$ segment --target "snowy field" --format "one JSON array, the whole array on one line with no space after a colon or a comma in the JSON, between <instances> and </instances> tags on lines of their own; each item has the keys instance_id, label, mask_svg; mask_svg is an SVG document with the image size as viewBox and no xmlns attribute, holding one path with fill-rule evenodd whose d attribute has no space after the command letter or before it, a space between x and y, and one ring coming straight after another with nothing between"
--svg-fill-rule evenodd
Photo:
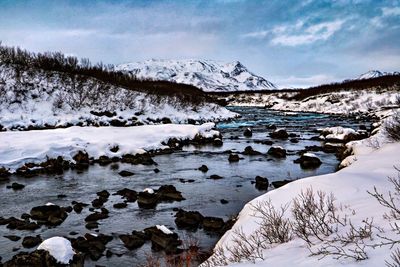
<instances>
[{"instance_id":1,"label":"snowy field","mask_svg":"<svg viewBox=\"0 0 400 267\"><path fill-rule=\"evenodd\" d=\"M21 131L14 131L0 132L0 167L8 168L13 171L27 163L38 163L46 161L49 158L56 158L61 155L65 160L73 161L73 157L79 151L86 151L90 157L98 158L103 155L111 157L127 154L134 154L143 153L149 150L168 148L160 143L171 138L184 139L192 139L197 135L204 137L212 137L220 135L218 131L212 130L214 123L206 123L202 125L183 125L175 124L153 125L148 125L129 127L79 127L75 126L64 129ZM114 153L109 149L118 146L118 151Z\"/></svg>"},{"instance_id":2,"label":"snowy field","mask_svg":"<svg viewBox=\"0 0 400 267\"><path fill-rule=\"evenodd\" d=\"M398 247L387 245L378 246L387 242L386 238L398 240L398 233L392 229L394 219L384 218L384 214L390 214L390 209L383 206L372 196L367 191L374 192L374 187L389 200L388 191L395 193L394 185L389 181L387 177L400 178L399 173L394 167L400 168L400 143L390 143L380 131L378 134L364 140L351 142L346 145L353 148L353 155L346 159L351 165L335 173L301 179L269 192L251 201L243 208L234 227L223 236L216 246L215 253L204 266L218 266L222 265L239 266L270 266L384 266L386 261L391 262L391 253ZM260 230L263 225L260 210L255 207L261 203L271 202L270 211L274 209L278 211L283 207L287 207L283 217L289 221L293 226L296 222L294 212L294 200L311 188L315 194L319 191L334 195L337 215L342 219L346 218L347 223L344 225L332 223L334 231L324 236L321 240L311 235L311 244L298 237L295 231L290 230L291 237L285 242L268 242L264 240L264 247L256 249L249 249L250 253L238 260L232 248L238 248L237 240L251 240L260 237L264 230ZM358 230L363 227L371 235L363 238L353 237L356 242L339 242L340 237L345 240L351 230L350 224ZM323 250L341 253L366 258L362 260L331 253L312 256L310 254ZM394 195L394 202L399 204L400 200L398 195ZM365 221L372 222L370 229ZM238 233L242 234L244 238L238 238Z\"/></svg>"}]
</instances>

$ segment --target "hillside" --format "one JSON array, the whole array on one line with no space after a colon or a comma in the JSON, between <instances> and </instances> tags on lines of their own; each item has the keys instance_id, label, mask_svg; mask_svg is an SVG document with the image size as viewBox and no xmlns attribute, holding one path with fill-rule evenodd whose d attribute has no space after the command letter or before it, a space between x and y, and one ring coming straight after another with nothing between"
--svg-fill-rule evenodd
<instances>
[{"instance_id":1,"label":"hillside","mask_svg":"<svg viewBox=\"0 0 400 267\"><path fill-rule=\"evenodd\" d=\"M235 115L224 108L214 103L200 89L190 86L161 81L136 80L121 73L115 73L111 67L105 67L101 64L93 66L85 59L80 64L76 58L64 57L61 53L35 54L15 48L1 47L0 52L0 129L6 130L66 127L74 125L115 126L125 126L171 122L180 123L209 121L229 118Z\"/></svg>"},{"instance_id":2,"label":"hillside","mask_svg":"<svg viewBox=\"0 0 400 267\"><path fill-rule=\"evenodd\" d=\"M116 70L131 74L134 77L141 79L150 79L170 81L182 84L187 84L195 86L206 92L221 92L244 91L254 91L272 89L276 88L274 84L267 80L251 72L243 65L238 61L227 63L209 60L155 60L153 59L142 62L122 64L117 66Z\"/></svg>"}]
</instances>

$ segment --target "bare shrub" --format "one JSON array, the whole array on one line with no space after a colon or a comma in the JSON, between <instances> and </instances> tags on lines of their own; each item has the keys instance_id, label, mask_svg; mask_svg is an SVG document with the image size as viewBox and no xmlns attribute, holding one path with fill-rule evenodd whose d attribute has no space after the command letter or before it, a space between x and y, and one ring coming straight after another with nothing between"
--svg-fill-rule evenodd
<instances>
[{"instance_id":1,"label":"bare shrub","mask_svg":"<svg viewBox=\"0 0 400 267\"><path fill-rule=\"evenodd\" d=\"M340 218L337 212L337 208L334 203L336 198L331 194L328 195L321 191L314 192L312 188L308 188L305 192L303 190L293 201L292 213L294 218L293 225L293 231L297 236L305 241L310 245L314 245L313 237L320 241L324 241L327 237L336 232L337 232L339 225L346 226L346 217Z\"/></svg>"},{"instance_id":2,"label":"bare shrub","mask_svg":"<svg viewBox=\"0 0 400 267\"><path fill-rule=\"evenodd\" d=\"M391 254L391 262L387 261L385 261L386 266L391 267L396 267L400 266L400 249L398 249L394 250Z\"/></svg>"},{"instance_id":3,"label":"bare shrub","mask_svg":"<svg viewBox=\"0 0 400 267\"><path fill-rule=\"evenodd\" d=\"M233 231L234 237L232 241L233 245L226 248L230 253L229 262L239 262L243 260L246 260L254 263L256 259L263 259L263 249L267 248L265 243L262 237L256 232L248 236L244 233L242 229Z\"/></svg>"},{"instance_id":4,"label":"bare shrub","mask_svg":"<svg viewBox=\"0 0 400 267\"><path fill-rule=\"evenodd\" d=\"M387 119L384 125L384 129L386 134L391 140L396 141L400 141L400 112L396 111L388 120Z\"/></svg>"},{"instance_id":5,"label":"bare shrub","mask_svg":"<svg viewBox=\"0 0 400 267\"><path fill-rule=\"evenodd\" d=\"M251 206L256 212L254 216L261 219L260 226L258 233L262 236L264 240L270 244L279 243L284 243L290 241L292 238L292 225L289 219L285 218L285 214L288 209L289 205L287 204L279 208L281 209L275 209L270 200L266 200L268 201L259 202L255 205Z\"/></svg>"}]
</instances>

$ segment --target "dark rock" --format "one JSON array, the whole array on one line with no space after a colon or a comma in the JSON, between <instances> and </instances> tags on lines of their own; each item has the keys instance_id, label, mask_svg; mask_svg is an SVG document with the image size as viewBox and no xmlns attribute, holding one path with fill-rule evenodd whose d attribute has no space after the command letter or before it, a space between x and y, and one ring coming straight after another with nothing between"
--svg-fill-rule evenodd
<instances>
[{"instance_id":1,"label":"dark rock","mask_svg":"<svg viewBox=\"0 0 400 267\"><path fill-rule=\"evenodd\" d=\"M104 198L100 197L98 198L93 200L92 202L92 206L95 208L101 208L104 204L105 203L108 201L108 198Z\"/></svg>"},{"instance_id":2,"label":"dark rock","mask_svg":"<svg viewBox=\"0 0 400 267\"><path fill-rule=\"evenodd\" d=\"M16 255L13 256L12 259L4 263L4 267L29 267L57 267L66 266L57 262L57 260L48 253L50 252L43 250L36 250L30 253L26 252L21 252Z\"/></svg>"},{"instance_id":3,"label":"dark rock","mask_svg":"<svg viewBox=\"0 0 400 267\"><path fill-rule=\"evenodd\" d=\"M127 207L127 203L123 202L119 203L117 203L112 206L117 209L122 209Z\"/></svg>"},{"instance_id":4,"label":"dark rock","mask_svg":"<svg viewBox=\"0 0 400 267\"><path fill-rule=\"evenodd\" d=\"M299 143L299 140L296 138L292 138L291 137L290 142L295 143Z\"/></svg>"},{"instance_id":5,"label":"dark rock","mask_svg":"<svg viewBox=\"0 0 400 267\"><path fill-rule=\"evenodd\" d=\"M99 157L96 161L99 165L104 166L105 166L112 163L113 161L112 159L107 156L103 155Z\"/></svg>"},{"instance_id":6,"label":"dark rock","mask_svg":"<svg viewBox=\"0 0 400 267\"><path fill-rule=\"evenodd\" d=\"M6 187L9 189L18 190L22 190L25 186L25 185L17 183L18 182L14 182L9 186Z\"/></svg>"},{"instance_id":7,"label":"dark rock","mask_svg":"<svg viewBox=\"0 0 400 267\"><path fill-rule=\"evenodd\" d=\"M276 139L280 139L285 140L283 139L288 139L289 136L286 130L284 129L276 129L278 130L274 130L271 134L270 132L270 137Z\"/></svg>"},{"instance_id":8,"label":"dark rock","mask_svg":"<svg viewBox=\"0 0 400 267\"><path fill-rule=\"evenodd\" d=\"M118 191L117 191L116 195L119 195L126 199L127 202L135 202L137 199L137 195L138 195L136 191L126 188L123 189Z\"/></svg>"},{"instance_id":9,"label":"dark rock","mask_svg":"<svg viewBox=\"0 0 400 267\"><path fill-rule=\"evenodd\" d=\"M12 174L8 171L10 170L8 170L3 167L1 167L0 170L0 181L7 181L9 176Z\"/></svg>"},{"instance_id":10,"label":"dark rock","mask_svg":"<svg viewBox=\"0 0 400 267\"><path fill-rule=\"evenodd\" d=\"M97 229L99 225L99 223L95 221L92 221L88 222L85 226L86 228L90 230L95 229Z\"/></svg>"},{"instance_id":11,"label":"dark rock","mask_svg":"<svg viewBox=\"0 0 400 267\"><path fill-rule=\"evenodd\" d=\"M210 176L209 179L216 180L222 179L224 178L218 175L214 174Z\"/></svg>"},{"instance_id":12,"label":"dark rock","mask_svg":"<svg viewBox=\"0 0 400 267\"><path fill-rule=\"evenodd\" d=\"M246 128L243 133L245 137L252 137L252 130L250 128Z\"/></svg>"},{"instance_id":13,"label":"dark rock","mask_svg":"<svg viewBox=\"0 0 400 267\"><path fill-rule=\"evenodd\" d=\"M74 202L73 205L73 209L76 213L80 214L83 209L83 208L88 206L88 204L78 202Z\"/></svg>"},{"instance_id":14,"label":"dark rock","mask_svg":"<svg viewBox=\"0 0 400 267\"><path fill-rule=\"evenodd\" d=\"M98 212L94 212L96 213L93 213L87 216L85 219L86 222L94 222L100 220L105 219L109 217L108 214L109 213Z\"/></svg>"},{"instance_id":15,"label":"dark rock","mask_svg":"<svg viewBox=\"0 0 400 267\"><path fill-rule=\"evenodd\" d=\"M156 163L154 161L149 154L145 153L143 154L138 154L134 155L130 154L126 154L122 156L122 160L121 161L125 163L128 163L136 165L138 164L147 165L152 165Z\"/></svg>"},{"instance_id":16,"label":"dark rock","mask_svg":"<svg viewBox=\"0 0 400 267\"><path fill-rule=\"evenodd\" d=\"M120 170L119 175L123 177L133 176L134 174L135 173L125 170L121 171Z\"/></svg>"},{"instance_id":17,"label":"dark rock","mask_svg":"<svg viewBox=\"0 0 400 267\"><path fill-rule=\"evenodd\" d=\"M269 183L268 179L260 176L257 176L255 179L255 187L260 190L268 190L269 184Z\"/></svg>"},{"instance_id":18,"label":"dark rock","mask_svg":"<svg viewBox=\"0 0 400 267\"><path fill-rule=\"evenodd\" d=\"M160 230L155 227L150 227L152 228L147 228L144 230L147 235L149 235L152 243L152 249L156 251L164 250L166 254L175 254L181 252L178 248L182 243L182 241L181 241L176 233L168 234L167 234Z\"/></svg>"},{"instance_id":19,"label":"dark rock","mask_svg":"<svg viewBox=\"0 0 400 267\"><path fill-rule=\"evenodd\" d=\"M220 201L221 204L227 204L230 202L228 200L222 199Z\"/></svg>"},{"instance_id":20,"label":"dark rock","mask_svg":"<svg viewBox=\"0 0 400 267\"><path fill-rule=\"evenodd\" d=\"M223 228L225 223L224 223L223 219L215 217L204 217L202 224L205 231L211 231L215 232L219 231Z\"/></svg>"},{"instance_id":21,"label":"dark rock","mask_svg":"<svg viewBox=\"0 0 400 267\"><path fill-rule=\"evenodd\" d=\"M273 130L277 129L277 126L273 124L268 125L266 128L272 130Z\"/></svg>"},{"instance_id":22,"label":"dark rock","mask_svg":"<svg viewBox=\"0 0 400 267\"><path fill-rule=\"evenodd\" d=\"M247 146L244 151L243 154L246 155L260 155L261 153L261 152L253 150L254 149L250 146Z\"/></svg>"},{"instance_id":23,"label":"dark rock","mask_svg":"<svg viewBox=\"0 0 400 267\"><path fill-rule=\"evenodd\" d=\"M116 153L119 151L119 146L117 145L110 148L110 150L111 152Z\"/></svg>"},{"instance_id":24,"label":"dark rock","mask_svg":"<svg viewBox=\"0 0 400 267\"><path fill-rule=\"evenodd\" d=\"M146 235L144 233L135 231L130 235L120 235L119 237L124 244L125 247L130 250L136 249L140 247L145 243L146 239Z\"/></svg>"},{"instance_id":25,"label":"dark rock","mask_svg":"<svg viewBox=\"0 0 400 267\"><path fill-rule=\"evenodd\" d=\"M200 170L202 172L207 172L209 170L207 166L205 165L203 165L199 167L198 170Z\"/></svg>"},{"instance_id":26,"label":"dark rock","mask_svg":"<svg viewBox=\"0 0 400 267\"><path fill-rule=\"evenodd\" d=\"M75 160L76 168L79 169L84 169L89 167L89 155L85 152L80 151L72 158Z\"/></svg>"},{"instance_id":27,"label":"dark rock","mask_svg":"<svg viewBox=\"0 0 400 267\"><path fill-rule=\"evenodd\" d=\"M106 249L106 244L112 240L112 236L108 236L103 234L99 234L98 236L94 236L90 234L86 234L85 237L79 237L75 239L71 239L71 243L73 248L77 251L81 252L89 256L91 260L96 261L102 257L104 252Z\"/></svg>"},{"instance_id":28,"label":"dark rock","mask_svg":"<svg viewBox=\"0 0 400 267\"><path fill-rule=\"evenodd\" d=\"M113 119L114 120L110 120L109 122L111 126L118 127L122 127L126 126L126 122L125 120Z\"/></svg>"},{"instance_id":29,"label":"dark rock","mask_svg":"<svg viewBox=\"0 0 400 267\"><path fill-rule=\"evenodd\" d=\"M302 168L307 169L318 168L322 163L320 159L318 157L309 155L306 153L307 154L303 154L299 159L295 160L295 163L299 163Z\"/></svg>"},{"instance_id":30,"label":"dark rock","mask_svg":"<svg viewBox=\"0 0 400 267\"><path fill-rule=\"evenodd\" d=\"M42 242L42 237L41 239L40 235L36 235L38 236L28 236L23 238L22 245L25 248L32 248L38 245Z\"/></svg>"},{"instance_id":31,"label":"dark rock","mask_svg":"<svg viewBox=\"0 0 400 267\"><path fill-rule=\"evenodd\" d=\"M64 208L61 207L57 205L43 205L45 206L40 206L32 208L30 212L30 214L32 219L43 223L47 225L55 226L59 225L66 219L68 215Z\"/></svg>"},{"instance_id":32,"label":"dark rock","mask_svg":"<svg viewBox=\"0 0 400 267\"><path fill-rule=\"evenodd\" d=\"M139 207L142 208L150 209L155 208L158 202L158 195L154 193L153 194L148 192L139 192L137 200L138 204Z\"/></svg>"},{"instance_id":33,"label":"dark rock","mask_svg":"<svg viewBox=\"0 0 400 267\"><path fill-rule=\"evenodd\" d=\"M177 191L175 187L172 185L163 185L158 189L156 193L158 197L158 200L163 201L181 201L185 199L182 195L181 192Z\"/></svg>"},{"instance_id":34,"label":"dark rock","mask_svg":"<svg viewBox=\"0 0 400 267\"><path fill-rule=\"evenodd\" d=\"M286 150L282 148L277 146L274 146L270 148L267 153L272 156L278 158L285 158L286 156Z\"/></svg>"},{"instance_id":35,"label":"dark rock","mask_svg":"<svg viewBox=\"0 0 400 267\"><path fill-rule=\"evenodd\" d=\"M279 181L274 181L270 183L275 187L273 188L278 188L283 186L293 181L291 180L283 180Z\"/></svg>"},{"instance_id":36,"label":"dark rock","mask_svg":"<svg viewBox=\"0 0 400 267\"><path fill-rule=\"evenodd\" d=\"M63 199L61 198L65 198L68 196L64 194L60 194L56 196L58 197L56 198Z\"/></svg>"},{"instance_id":37,"label":"dark rock","mask_svg":"<svg viewBox=\"0 0 400 267\"><path fill-rule=\"evenodd\" d=\"M204 217L198 212L196 211L185 211L181 209L175 214L175 222L178 228L184 229L195 230L200 226L202 222Z\"/></svg>"},{"instance_id":38,"label":"dark rock","mask_svg":"<svg viewBox=\"0 0 400 267\"><path fill-rule=\"evenodd\" d=\"M108 250L106 252L106 256L107 258L111 258L113 255L112 251Z\"/></svg>"},{"instance_id":39,"label":"dark rock","mask_svg":"<svg viewBox=\"0 0 400 267\"><path fill-rule=\"evenodd\" d=\"M156 167L153 171L155 172L153 173L159 173L161 171L157 168Z\"/></svg>"},{"instance_id":40,"label":"dark rock","mask_svg":"<svg viewBox=\"0 0 400 267\"><path fill-rule=\"evenodd\" d=\"M240 160L239 155L235 154L230 154L228 158L228 161L231 162L238 162Z\"/></svg>"},{"instance_id":41,"label":"dark rock","mask_svg":"<svg viewBox=\"0 0 400 267\"><path fill-rule=\"evenodd\" d=\"M90 111L91 114L97 116L102 117L100 116L105 116L110 118L115 116L117 115L116 112L106 111Z\"/></svg>"},{"instance_id":42,"label":"dark rock","mask_svg":"<svg viewBox=\"0 0 400 267\"><path fill-rule=\"evenodd\" d=\"M21 239L21 237L14 235L5 235L4 237L10 240L15 242Z\"/></svg>"},{"instance_id":43,"label":"dark rock","mask_svg":"<svg viewBox=\"0 0 400 267\"><path fill-rule=\"evenodd\" d=\"M98 196L102 198L107 198L111 195L110 194L107 190L104 190L96 193L97 195Z\"/></svg>"},{"instance_id":44,"label":"dark rock","mask_svg":"<svg viewBox=\"0 0 400 267\"><path fill-rule=\"evenodd\" d=\"M223 141L219 138L215 138L213 141L213 145L216 146L222 146L223 145Z\"/></svg>"}]
</instances>

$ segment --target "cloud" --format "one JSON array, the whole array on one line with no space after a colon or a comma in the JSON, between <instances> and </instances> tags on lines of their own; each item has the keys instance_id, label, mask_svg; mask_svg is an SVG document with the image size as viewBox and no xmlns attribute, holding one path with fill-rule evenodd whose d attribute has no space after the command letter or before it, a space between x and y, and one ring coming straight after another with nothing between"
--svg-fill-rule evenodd
<instances>
[{"instance_id":1,"label":"cloud","mask_svg":"<svg viewBox=\"0 0 400 267\"><path fill-rule=\"evenodd\" d=\"M387 20L394 17L400 16L400 7L385 7L381 8L381 15L373 17L370 22L372 26L374 26L378 28L382 28L387 26Z\"/></svg>"},{"instance_id":2,"label":"cloud","mask_svg":"<svg viewBox=\"0 0 400 267\"><path fill-rule=\"evenodd\" d=\"M382 14L384 17L393 16L399 16L400 14L400 7L386 7L382 8Z\"/></svg>"},{"instance_id":3,"label":"cloud","mask_svg":"<svg viewBox=\"0 0 400 267\"><path fill-rule=\"evenodd\" d=\"M295 46L309 44L313 43L317 41L326 40L330 38L334 33L340 30L345 22L345 20L334 20L336 21L318 23L304 28L302 23L294 25L293 27L289 27L275 35L271 42L274 45L291 46ZM299 34L297 33L297 29L302 27L303 31Z\"/></svg>"}]
</instances>

